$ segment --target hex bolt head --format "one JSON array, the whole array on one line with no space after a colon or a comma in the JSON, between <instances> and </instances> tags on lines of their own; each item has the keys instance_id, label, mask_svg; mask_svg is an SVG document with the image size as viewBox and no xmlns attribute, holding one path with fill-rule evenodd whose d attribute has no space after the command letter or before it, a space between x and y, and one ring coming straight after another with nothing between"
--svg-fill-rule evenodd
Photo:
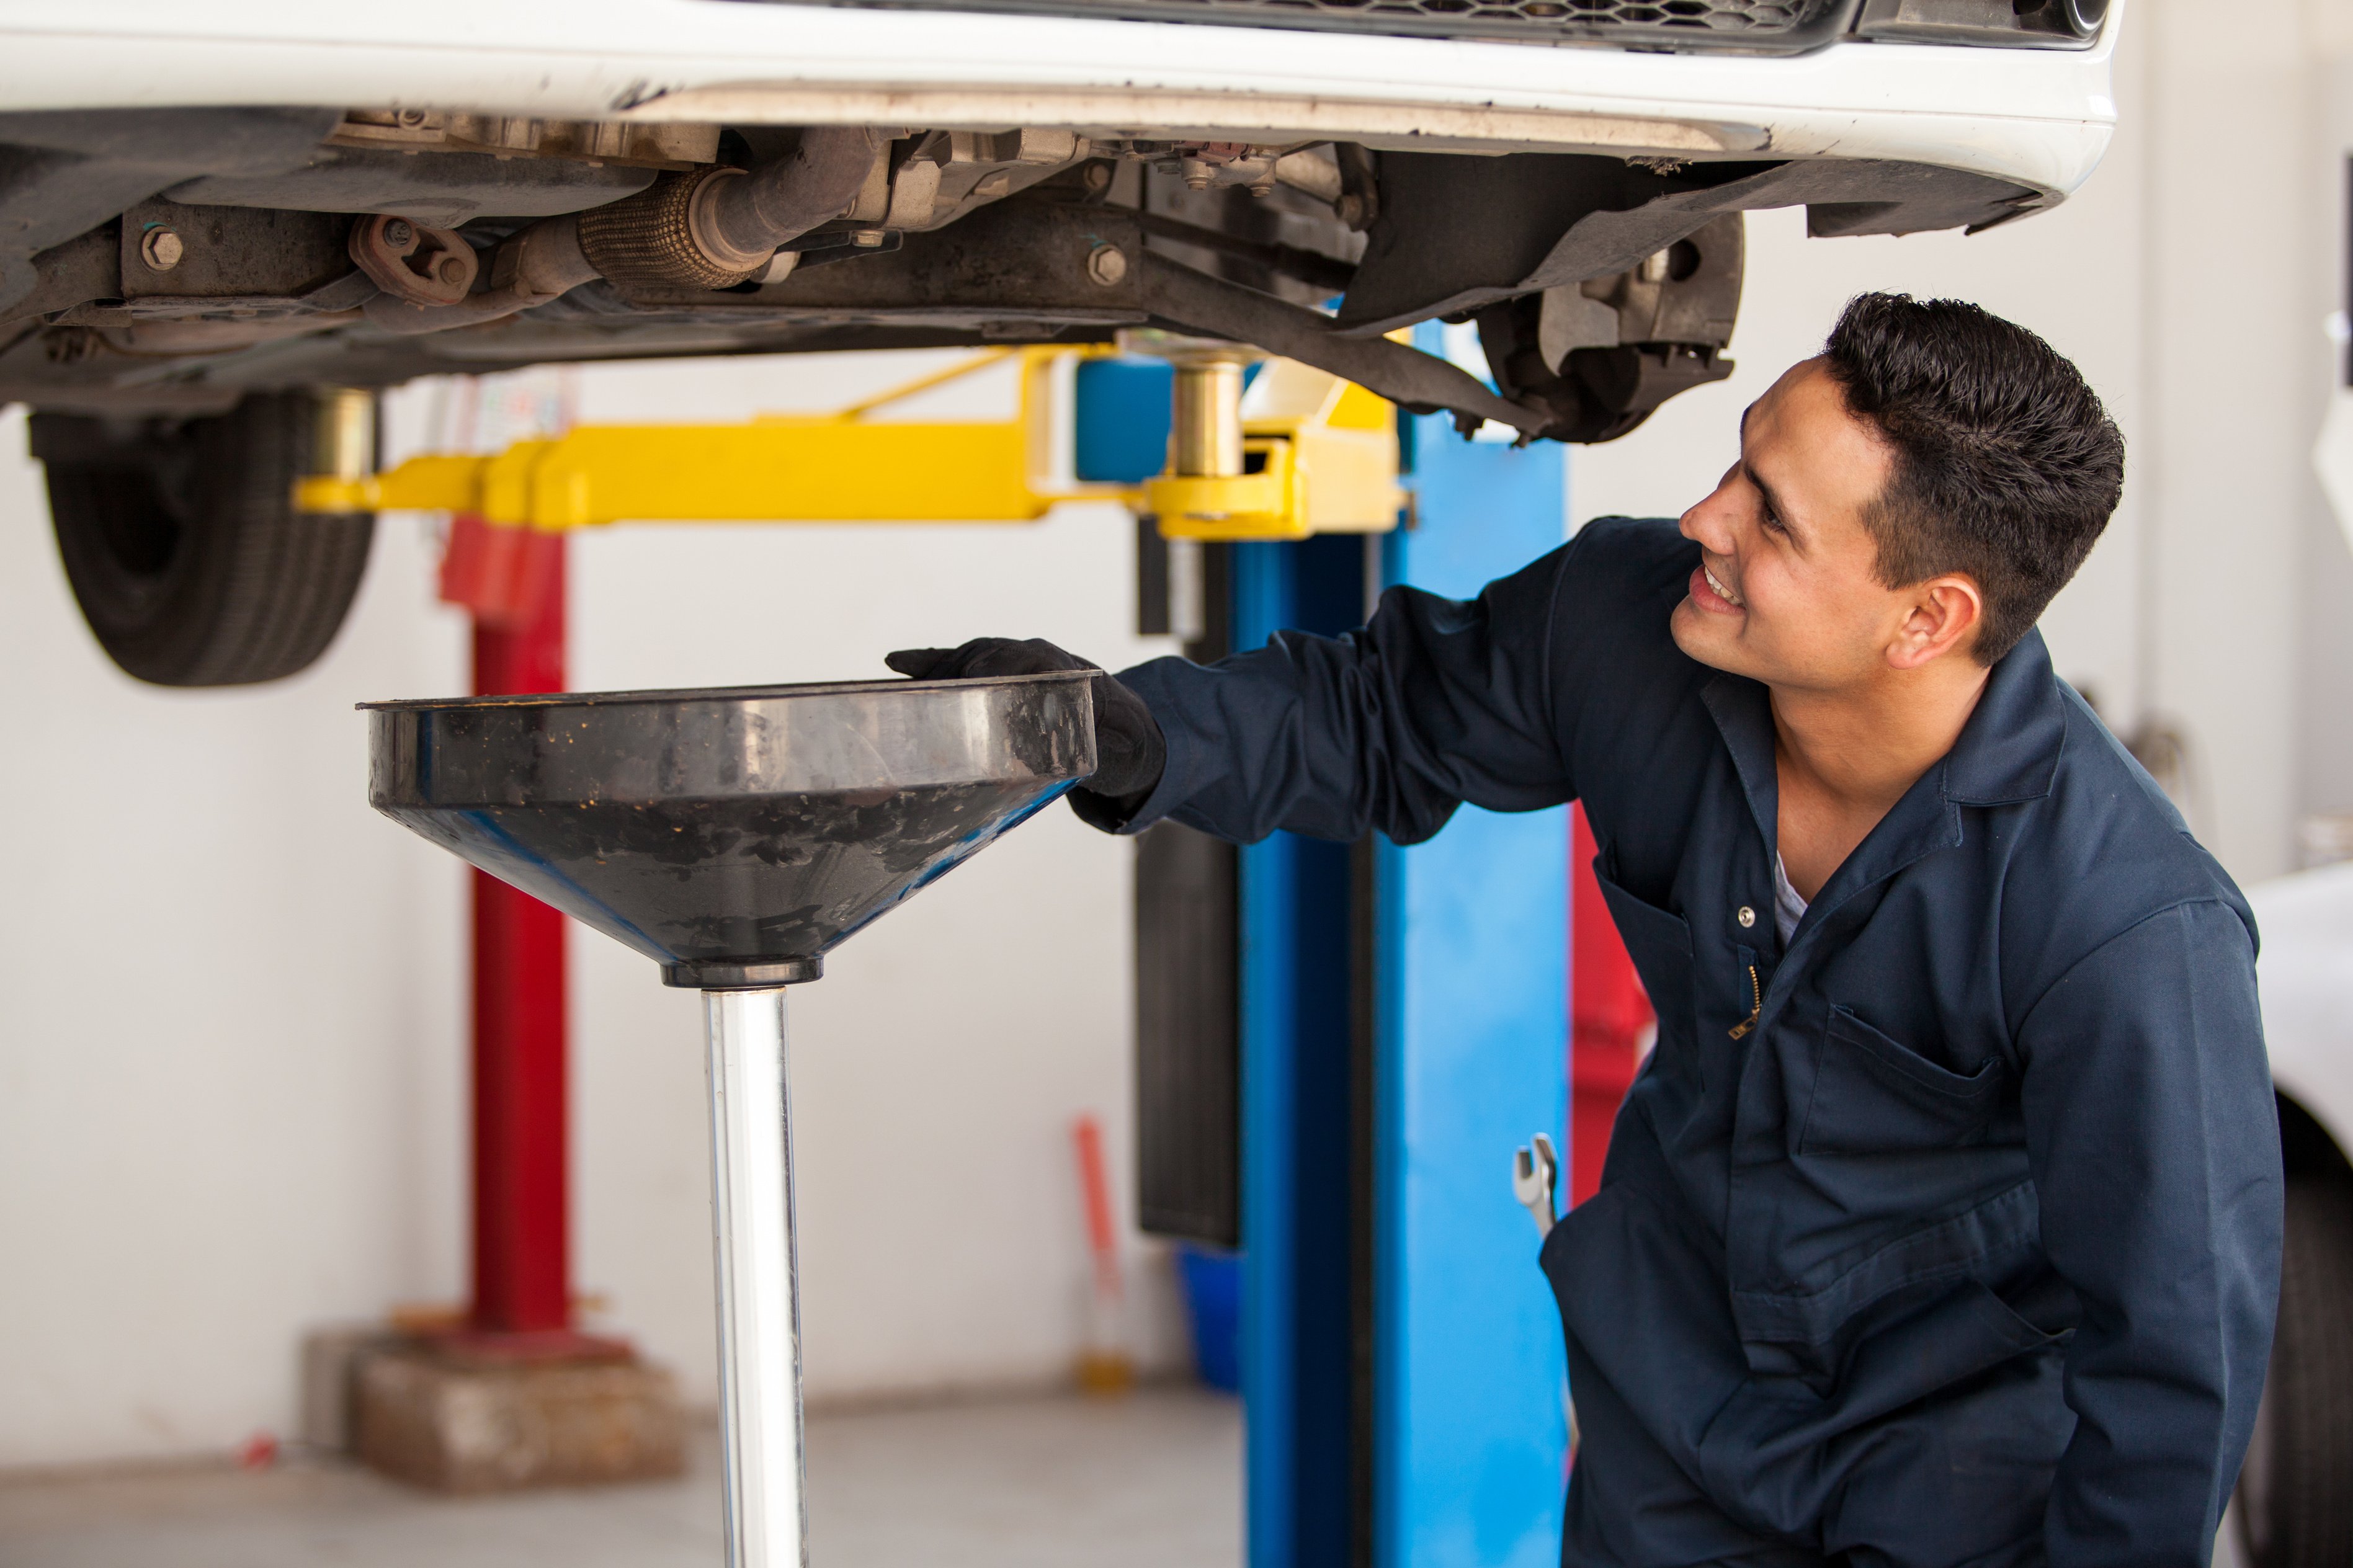
<instances>
[{"instance_id":1,"label":"hex bolt head","mask_svg":"<svg viewBox=\"0 0 2353 1568\"><path fill-rule=\"evenodd\" d=\"M382 227L382 237L385 243L395 247L403 247L412 245L417 237L413 226L405 219L395 217L386 222Z\"/></svg>"},{"instance_id":2,"label":"hex bolt head","mask_svg":"<svg viewBox=\"0 0 2353 1568\"><path fill-rule=\"evenodd\" d=\"M455 285L464 276L466 269L463 260L456 255L444 254L435 265L434 270L438 279L445 284Z\"/></svg>"},{"instance_id":3,"label":"hex bolt head","mask_svg":"<svg viewBox=\"0 0 2353 1568\"><path fill-rule=\"evenodd\" d=\"M148 227L142 237L140 248L142 260L151 270L164 272L173 270L183 259L186 250L182 237L172 228L161 225Z\"/></svg>"},{"instance_id":4,"label":"hex bolt head","mask_svg":"<svg viewBox=\"0 0 2353 1568\"><path fill-rule=\"evenodd\" d=\"M1082 177L1084 185L1090 190L1100 191L1108 187L1112 181L1113 171L1109 163L1098 161L1086 164Z\"/></svg>"},{"instance_id":5,"label":"hex bolt head","mask_svg":"<svg viewBox=\"0 0 2353 1568\"><path fill-rule=\"evenodd\" d=\"M874 248L883 246L887 238L887 231L880 228L853 230L850 235L851 243L855 247Z\"/></svg>"},{"instance_id":6,"label":"hex bolt head","mask_svg":"<svg viewBox=\"0 0 2353 1568\"><path fill-rule=\"evenodd\" d=\"M1091 279L1098 285L1109 287L1124 282L1128 271L1128 261L1124 254L1118 247L1108 244L1099 244L1091 250L1086 258L1086 271Z\"/></svg>"}]
</instances>

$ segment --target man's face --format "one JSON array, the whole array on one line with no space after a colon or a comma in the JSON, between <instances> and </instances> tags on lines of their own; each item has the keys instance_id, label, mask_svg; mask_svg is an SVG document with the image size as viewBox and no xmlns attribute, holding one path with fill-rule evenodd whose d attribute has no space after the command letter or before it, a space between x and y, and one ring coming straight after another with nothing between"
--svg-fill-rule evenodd
<instances>
[{"instance_id":1,"label":"man's face","mask_svg":"<svg viewBox=\"0 0 2353 1568\"><path fill-rule=\"evenodd\" d=\"M1683 515L1680 531L1703 547L1702 561L1672 619L1672 636L1684 653L1707 665L1785 688L1832 690L1867 681L1887 668L1887 655L1917 600L1916 592L1887 588L1875 576L1876 548L1862 519L1888 479L1893 458L1875 430L1848 411L1839 386L1818 359L1793 366L1744 415L1741 457L1711 494Z\"/></svg>"}]
</instances>

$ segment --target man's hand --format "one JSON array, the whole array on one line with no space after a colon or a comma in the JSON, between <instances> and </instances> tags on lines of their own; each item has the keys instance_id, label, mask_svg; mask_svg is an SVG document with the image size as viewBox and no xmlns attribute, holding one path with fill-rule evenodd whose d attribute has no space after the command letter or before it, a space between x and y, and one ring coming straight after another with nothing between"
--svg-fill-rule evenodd
<instances>
[{"instance_id":1,"label":"man's hand","mask_svg":"<svg viewBox=\"0 0 2353 1568\"><path fill-rule=\"evenodd\" d=\"M1166 742L1156 721L1137 695L1097 666L1041 639L976 638L953 649L923 648L897 650L886 656L885 664L894 671L915 679L933 679L997 677L1074 670L1098 670L1092 683L1099 766L1083 785L1090 792L1117 800L1132 813L1158 783L1166 760Z\"/></svg>"}]
</instances>

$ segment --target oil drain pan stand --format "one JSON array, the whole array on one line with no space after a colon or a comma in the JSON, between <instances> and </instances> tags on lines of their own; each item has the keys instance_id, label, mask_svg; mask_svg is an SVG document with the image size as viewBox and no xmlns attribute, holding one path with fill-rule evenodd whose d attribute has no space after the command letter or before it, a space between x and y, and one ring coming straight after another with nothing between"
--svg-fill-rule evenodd
<instances>
[{"instance_id":1,"label":"oil drain pan stand","mask_svg":"<svg viewBox=\"0 0 2353 1568\"><path fill-rule=\"evenodd\" d=\"M703 991L711 1112L726 1541L730 1568L796 1568L806 1562L797 1300L783 986L818 978L825 952L1061 794L1095 769L1090 675L1085 671L1006 678L371 703L371 802L377 809L481 868L658 961L668 984Z\"/></svg>"}]
</instances>

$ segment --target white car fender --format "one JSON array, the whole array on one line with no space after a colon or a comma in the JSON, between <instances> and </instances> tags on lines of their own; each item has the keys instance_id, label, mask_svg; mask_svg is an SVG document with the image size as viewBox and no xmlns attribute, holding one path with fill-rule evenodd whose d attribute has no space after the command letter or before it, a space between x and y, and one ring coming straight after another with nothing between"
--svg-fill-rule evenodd
<instances>
[{"instance_id":1,"label":"white car fender","mask_svg":"<svg viewBox=\"0 0 2353 1568\"><path fill-rule=\"evenodd\" d=\"M2316 1119L2342 1151L2353 1151L2353 862L2275 879L2245 890L2260 932L2258 983L2264 1031L2275 1088Z\"/></svg>"}]
</instances>

